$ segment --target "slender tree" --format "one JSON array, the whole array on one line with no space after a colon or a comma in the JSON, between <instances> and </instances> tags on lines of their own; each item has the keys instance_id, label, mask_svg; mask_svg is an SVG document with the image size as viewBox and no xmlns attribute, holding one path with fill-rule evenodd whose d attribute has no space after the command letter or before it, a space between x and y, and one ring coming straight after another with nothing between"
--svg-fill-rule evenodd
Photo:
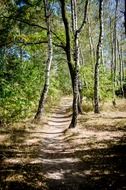
<instances>
[{"instance_id":1,"label":"slender tree","mask_svg":"<svg viewBox=\"0 0 126 190\"><path fill-rule=\"evenodd\" d=\"M74 39L74 57L75 55L74 60L75 64L74 69L74 80L73 101L73 115L71 123L69 127L69 128L73 128L75 127L77 123L78 109L79 92L78 84L79 80L79 73L78 75L79 69L79 41L78 43L79 33L77 31L77 5L76 0L71 0L71 4L72 18L72 24Z\"/></svg>"},{"instance_id":2,"label":"slender tree","mask_svg":"<svg viewBox=\"0 0 126 190\"><path fill-rule=\"evenodd\" d=\"M70 31L70 27L66 13L66 4L65 0L60 0L61 5L61 9L62 17L64 25L65 31L66 41L66 45L65 49L66 53L67 61L71 77L73 92L73 115L71 123L69 127L71 128L75 127L77 123L77 119L78 111L82 112L81 107L81 98L79 90L79 74L78 76L79 68L79 40L78 42L79 35L86 21L87 10L88 0L86 0L85 7L84 16L83 21L79 29L77 26L77 5L76 0L71 0L71 12L72 28L74 39L74 43L73 41L74 47L74 57L72 57L71 42Z\"/></svg>"},{"instance_id":3,"label":"slender tree","mask_svg":"<svg viewBox=\"0 0 126 190\"><path fill-rule=\"evenodd\" d=\"M94 72L95 55L95 49L93 40L92 33L91 24L89 16L88 17L88 28L89 42L90 51L91 59L92 69Z\"/></svg>"},{"instance_id":4,"label":"slender tree","mask_svg":"<svg viewBox=\"0 0 126 190\"><path fill-rule=\"evenodd\" d=\"M74 40L74 57L75 55L74 60L74 82L73 99L73 115L71 123L69 127L69 128L73 128L75 127L77 123L78 109L78 103L81 102L81 97L79 91L79 81L80 83L79 78L79 35L82 29L83 28L86 21L87 12L88 0L87 0L85 4L85 8L84 17L81 25L79 29L78 27L77 16L77 1L75 0L71 0L71 4L72 20L72 24Z\"/></svg>"},{"instance_id":5,"label":"slender tree","mask_svg":"<svg viewBox=\"0 0 126 190\"><path fill-rule=\"evenodd\" d=\"M116 1L115 16L114 21L115 19L114 23L113 34L113 40L114 54L114 62L113 73L113 77L114 89L116 86L116 79L117 75L116 77L117 73L117 12L118 4L118 0L114 0Z\"/></svg>"},{"instance_id":6,"label":"slender tree","mask_svg":"<svg viewBox=\"0 0 126 190\"><path fill-rule=\"evenodd\" d=\"M118 40L117 41L117 46L118 52L119 66L119 81L120 85L119 83L121 92L123 92L123 67L122 58L121 53L122 55L121 51L122 53L122 49ZM124 96L124 93L123 94Z\"/></svg>"},{"instance_id":7,"label":"slender tree","mask_svg":"<svg viewBox=\"0 0 126 190\"><path fill-rule=\"evenodd\" d=\"M114 17L114 21L112 24L112 18L111 21L111 31L112 29L111 38L112 42L111 44L111 48L112 52L111 53L112 57L112 61L110 62L112 62L111 69L112 82L113 90L113 100L114 104L116 104L115 91L116 86L117 72L117 12L118 4L118 0L115 0L116 4Z\"/></svg>"},{"instance_id":8,"label":"slender tree","mask_svg":"<svg viewBox=\"0 0 126 190\"><path fill-rule=\"evenodd\" d=\"M103 0L100 0L99 3L99 24L100 22L99 27L100 32L99 34L99 38L96 51L96 62L95 66L94 79L94 111L95 113L99 113L100 112L99 107L99 73L100 57L102 48L103 34Z\"/></svg>"},{"instance_id":9,"label":"slender tree","mask_svg":"<svg viewBox=\"0 0 126 190\"><path fill-rule=\"evenodd\" d=\"M63 22L64 23L65 33L66 40L65 49L67 60L68 65L71 78L72 84L72 88L73 86L73 80L74 82L73 75L74 71L73 69L72 60L71 45L70 32L70 28L68 20L66 13L66 4L65 0L60 0L61 6L61 10Z\"/></svg>"},{"instance_id":10,"label":"slender tree","mask_svg":"<svg viewBox=\"0 0 126 190\"><path fill-rule=\"evenodd\" d=\"M124 0L125 4L125 5L124 18L124 22L125 32L125 36L126 34L126 0Z\"/></svg>"},{"instance_id":11,"label":"slender tree","mask_svg":"<svg viewBox=\"0 0 126 190\"><path fill-rule=\"evenodd\" d=\"M50 12L50 8L48 0L43 0L44 4L45 14L45 20L47 28L47 32L48 44L48 57L46 63L45 78L45 82L43 90L42 88L41 96L39 102L38 109L34 119L36 120L40 120L41 117L44 109L44 104L46 100L49 87L50 79L50 72L52 60L53 49L52 46L52 40L51 25L50 16L51 16Z\"/></svg>"},{"instance_id":12,"label":"slender tree","mask_svg":"<svg viewBox=\"0 0 126 190\"><path fill-rule=\"evenodd\" d=\"M110 27L109 28L109 34L110 32L109 38L110 44L110 48L111 52L110 50L111 56L111 78L113 78L113 71L114 61L114 57L113 44L113 30L112 19L110 16L109 21L110 26L109 24Z\"/></svg>"}]
</instances>

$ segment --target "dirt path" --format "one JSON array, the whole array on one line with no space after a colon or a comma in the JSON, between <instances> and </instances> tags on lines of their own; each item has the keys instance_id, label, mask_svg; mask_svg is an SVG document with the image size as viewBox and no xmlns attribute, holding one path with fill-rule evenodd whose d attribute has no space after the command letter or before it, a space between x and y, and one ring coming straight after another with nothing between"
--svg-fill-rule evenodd
<instances>
[{"instance_id":1,"label":"dirt path","mask_svg":"<svg viewBox=\"0 0 126 190\"><path fill-rule=\"evenodd\" d=\"M53 108L52 112L45 122L41 125L29 124L28 123L24 125L19 129L16 128L10 131L1 129L0 136L0 190L45 190L84 190L93 189L99 190L118 189L126 189L126 145L126 114L119 112L111 114L109 113L103 113L100 115L95 115L91 113L79 117L78 128L67 131L71 118L71 114L68 109L71 105L71 98L65 96L58 107Z\"/></svg>"}]
</instances>

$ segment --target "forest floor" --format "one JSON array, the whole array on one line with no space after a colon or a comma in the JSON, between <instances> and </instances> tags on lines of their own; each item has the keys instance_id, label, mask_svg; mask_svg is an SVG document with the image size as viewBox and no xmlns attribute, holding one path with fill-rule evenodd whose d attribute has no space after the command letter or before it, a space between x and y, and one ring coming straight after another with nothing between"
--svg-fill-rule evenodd
<instances>
[{"instance_id":1,"label":"forest floor","mask_svg":"<svg viewBox=\"0 0 126 190\"><path fill-rule=\"evenodd\" d=\"M51 109L49 115L38 124L27 122L8 127L0 127L0 190L86 190L90 189L95 190L111 190L109 189L119 190L126 189L126 110L124 104L122 109L117 106L116 108L108 107L108 105L104 105L105 110L103 109L102 113L96 115L92 112L86 113L83 115L79 116L78 125L75 129L71 129L67 130L71 119L71 114L70 110L71 102L71 97L65 97L61 99L60 105ZM126 99L124 103L126 104Z\"/></svg>"}]
</instances>

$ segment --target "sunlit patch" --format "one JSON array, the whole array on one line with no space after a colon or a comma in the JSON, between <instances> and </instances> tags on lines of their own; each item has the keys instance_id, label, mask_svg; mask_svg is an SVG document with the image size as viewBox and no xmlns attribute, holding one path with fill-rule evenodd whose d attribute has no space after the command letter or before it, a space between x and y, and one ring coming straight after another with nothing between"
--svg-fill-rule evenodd
<instances>
[{"instance_id":1,"label":"sunlit patch","mask_svg":"<svg viewBox=\"0 0 126 190\"><path fill-rule=\"evenodd\" d=\"M38 143L39 143L39 139L38 138L35 138L31 139L26 139L24 143L24 144L28 145L32 145Z\"/></svg>"},{"instance_id":2,"label":"sunlit patch","mask_svg":"<svg viewBox=\"0 0 126 190\"><path fill-rule=\"evenodd\" d=\"M3 143L5 143L7 140L9 136L9 134L0 134L0 144Z\"/></svg>"},{"instance_id":3,"label":"sunlit patch","mask_svg":"<svg viewBox=\"0 0 126 190\"><path fill-rule=\"evenodd\" d=\"M97 148L95 149L100 149L107 148L109 146L107 144L103 143L94 143L89 147L94 149Z\"/></svg>"},{"instance_id":4,"label":"sunlit patch","mask_svg":"<svg viewBox=\"0 0 126 190\"><path fill-rule=\"evenodd\" d=\"M3 164L20 164L29 162L31 160L28 158L6 158L5 160L4 158Z\"/></svg>"},{"instance_id":5,"label":"sunlit patch","mask_svg":"<svg viewBox=\"0 0 126 190\"><path fill-rule=\"evenodd\" d=\"M66 158L54 159L42 159L42 163L45 164L47 164L51 163L51 165L56 164L67 163L65 164L71 163L75 163L80 161L80 158L68 158L64 157Z\"/></svg>"},{"instance_id":6,"label":"sunlit patch","mask_svg":"<svg viewBox=\"0 0 126 190\"><path fill-rule=\"evenodd\" d=\"M100 148L104 147L104 148L106 147L107 149L108 144L107 144L103 141L111 141L118 142L118 139L122 137L124 134L124 132L122 131L111 131L111 133L108 131L103 131L99 130L101 131L95 130L97 131L84 129L82 130L80 130L77 135L67 136L68 141L71 145L78 144L80 149L82 145L85 145L82 147L85 151L85 147L86 149L91 148Z\"/></svg>"},{"instance_id":7,"label":"sunlit patch","mask_svg":"<svg viewBox=\"0 0 126 190\"><path fill-rule=\"evenodd\" d=\"M91 174L91 170L84 170L84 174L86 175L90 175Z\"/></svg>"},{"instance_id":8,"label":"sunlit patch","mask_svg":"<svg viewBox=\"0 0 126 190\"><path fill-rule=\"evenodd\" d=\"M15 174L7 176L6 181L5 179L6 183L8 181L17 181L15 180L19 181L23 181L24 178L23 175L19 174Z\"/></svg>"},{"instance_id":9,"label":"sunlit patch","mask_svg":"<svg viewBox=\"0 0 126 190\"><path fill-rule=\"evenodd\" d=\"M29 162L31 164L42 164L42 159L40 158L36 158L38 159L34 159Z\"/></svg>"},{"instance_id":10,"label":"sunlit patch","mask_svg":"<svg viewBox=\"0 0 126 190\"><path fill-rule=\"evenodd\" d=\"M92 174L92 170L91 169L89 170L80 171L76 172L76 170L73 174L72 172L73 176L78 176L83 177L87 175L91 175Z\"/></svg>"},{"instance_id":11,"label":"sunlit patch","mask_svg":"<svg viewBox=\"0 0 126 190\"><path fill-rule=\"evenodd\" d=\"M64 175L63 175L62 171L58 171L60 172L53 172L55 173L51 172L53 173L49 172L51 173L48 172L46 175L47 178L52 179L59 179L57 180L63 179Z\"/></svg>"},{"instance_id":12,"label":"sunlit patch","mask_svg":"<svg viewBox=\"0 0 126 190\"><path fill-rule=\"evenodd\" d=\"M106 140L111 140L117 137L118 137L118 138L123 136L124 134L124 132L118 132L120 131L114 132L110 132L112 133L105 131L107 132L97 132L97 141Z\"/></svg>"},{"instance_id":13,"label":"sunlit patch","mask_svg":"<svg viewBox=\"0 0 126 190\"><path fill-rule=\"evenodd\" d=\"M106 175L109 175L110 173L110 171L106 169L102 172Z\"/></svg>"}]
</instances>

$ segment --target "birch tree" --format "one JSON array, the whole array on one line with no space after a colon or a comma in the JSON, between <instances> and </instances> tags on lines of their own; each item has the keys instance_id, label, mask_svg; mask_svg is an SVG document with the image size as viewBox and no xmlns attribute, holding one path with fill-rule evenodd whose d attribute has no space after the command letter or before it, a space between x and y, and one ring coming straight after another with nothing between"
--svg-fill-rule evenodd
<instances>
[{"instance_id":1,"label":"birch tree","mask_svg":"<svg viewBox=\"0 0 126 190\"><path fill-rule=\"evenodd\" d=\"M79 29L77 26L77 4L76 0L71 0L71 15L73 36L73 41L74 57L72 57L72 55L71 48L72 50L71 43L72 45L70 34L70 27L66 13L66 4L65 0L60 0L61 5L61 9L62 17L64 25L65 31L66 41L66 45L65 49L67 58L67 61L71 77L73 92L73 116L69 128L71 128L75 127L77 123L77 119L78 111L81 111L81 104L80 106L81 101L79 89L79 74L78 76L79 68L79 35L86 21L87 9L88 4L88 0L86 0L84 13L84 17L81 25Z\"/></svg>"},{"instance_id":2,"label":"birch tree","mask_svg":"<svg viewBox=\"0 0 126 190\"><path fill-rule=\"evenodd\" d=\"M77 30L77 4L76 0L71 0L72 21L72 25L74 38L74 57L75 55L74 60L75 64L74 69L74 80L73 97L73 115L71 123L69 127L69 128L73 128L75 127L77 123L78 109L79 92L78 84L79 80L79 72L78 74L79 70L79 43L78 45L79 32Z\"/></svg>"},{"instance_id":3,"label":"birch tree","mask_svg":"<svg viewBox=\"0 0 126 190\"><path fill-rule=\"evenodd\" d=\"M122 58L121 53L122 55L122 49L118 40L117 41L117 46L118 52L119 66L119 81L120 85L119 83L120 89L124 96L123 89L123 67Z\"/></svg>"},{"instance_id":4,"label":"birch tree","mask_svg":"<svg viewBox=\"0 0 126 190\"><path fill-rule=\"evenodd\" d=\"M113 19L115 19L113 33L113 40L114 54L114 62L113 75L113 79L114 91L116 86L117 71L117 12L118 4L118 0L115 0L116 2L115 14L115 18Z\"/></svg>"},{"instance_id":5,"label":"birch tree","mask_svg":"<svg viewBox=\"0 0 126 190\"><path fill-rule=\"evenodd\" d=\"M125 36L126 34L126 2L125 0L125 5L124 18L124 22L125 32Z\"/></svg>"},{"instance_id":6,"label":"birch tree","mask_svg":"<svg viewBox=\"0 0 126 190\"><path fill-rule=\"evenodd\" d=\"M51 25L50 16L51 18L50 10L50 6L48 0L43 0L44 4L45 15L45 19L47 30L48 46L48 57L46 63L45 78L44 88L42 90L40 98L37 112L34 119L36 120L40 120L44 109L44 105L47 97L49 87L50 79L50 72L52 60L53 49L52 46L52 38L51 29Z\"/></svg>"},{"instance_id":7,"label":"birch tree","mask_svg":"<svg viewBox=\"0 0 126 190\"><path fill-rule=\"evenodd\" d=\"M112 91L113 95L113 103L116 104L115 91L116 86L117 70L117 12L118 4L118 0L115 0L116 4L114 16L114 23L112 23L112 19L109 21L111 21L110 23L110 27L112 31L111 36L112 44L111 42L111 47L112 53L111 51L112 58L111 73L112 79L113 93Z\"/></svg>"},{"instance_id":8,"label":"birch tree","mask_svg":"<svg viewBox=\"0 0 126 190\"><path fill-rule=\"evenodd\" d=\"M78 102L80 102L79 85L78 85L80 81L79 80L79 35L86 21L87 8L88 2L87 0L85 6L84 18L82 23L80 27L81 28L78 28L77 13L77 1L75 0L71 0L71 8L72 20L72 24L74 40L74 57L75 55L74 60L74 82L73 99L73 115L71 123L69 127L69 128L73 128L75 127L77 123L78 109Z\"/></svg>"},{"instance_id":9,"label":"birch tree","mask_svg":"<svg viewBox=\"0 0 126 190\"><path fill-rule=\"evenodd\" d=\"M102 49L103 33L103 0L100 0L99 3L99 32L100 30L99 34L99 38L96 51L96 62L95 66L94 79L94 111L95 113L99 113L100 112L99 107L99 72L100 58Z\"/></svg>"}]
</instances>

